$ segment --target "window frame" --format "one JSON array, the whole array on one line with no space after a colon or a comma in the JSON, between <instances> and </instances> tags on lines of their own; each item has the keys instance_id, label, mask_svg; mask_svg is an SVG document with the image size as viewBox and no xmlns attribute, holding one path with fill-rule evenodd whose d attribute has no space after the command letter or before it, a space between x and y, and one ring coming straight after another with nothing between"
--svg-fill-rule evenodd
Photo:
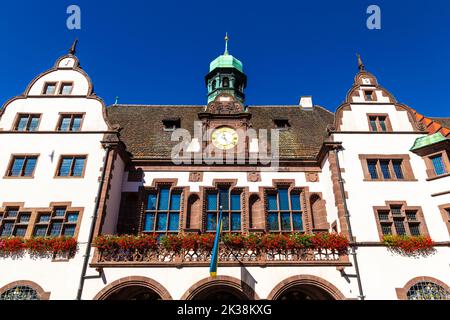
<instances>
[{"instance_id":1,"label":"window frame","mask_svg":"<svg viewBox=\"0 0 450 320\"><path fill-rule=\"evenodd\" d=\"M70 133L78 132L82 131L83 124L86 112L59 112L59 117L55 131L60 132L72 132ZM66 131L61 130L61 126L64 118L70 116L70 121L69 130L64 130ZM79 129L77 131L73 131L73 125L75 116L76 117L81 117Z\"/></svg>"},{"instance_id":2,"label":"window frame","mask_svg":"<svg viewBox=\"0 0 450 320\"><path fill-rule=\"evenodd\" d=\"M20 132L34 132L38 131L40 124L42 116L42 113L29 113L19 112L21 113L17 113L12 127L11 131ZM28 116L26 130L18 130L18 128L20 121L21 117L23 117L24 116ZM38 118L38 123L36 127L36 130L30 131L32 130L29 130L31 124L31 120L33 116L37 116Z\"/></svg>"},{"instance_id":3,"label":"window frame","mask_svg":"<svg viewBox=\"0 0 450 320\"><path fill-rule=\"evenodd\" d=\"M241 187L236 187L232 184L226 183L217 183L215 187L206 188L205 191L204 203L203 208L204 208L202 230L206 233L215 233L217 229L211 230L207 230L208 224L208 214L216 213L216 227L217 225L218 219L220 212L219 210L220 206L220 190L226 188L228 189L228 210L223 209L222 212L224 214L228 214L228 222L229 228L226 230L222 229L222 233L233 234L238 234L244 232L244 216L243 212L244 206L244 189ZM216 193L217 210L208 210L208 195L212 194ZM232 210L231 199L233 194L239 194L240 200L240 211ZM240 213L240 230L232 230L232 214Z\"/></svg>"},{"instance_id":4,"label":"window frame","mask_svg":"<svg viewBox=\"0 0 450 320\"><path fill-rule=\"evenodd\" d=\"M60 81L59 84L57 92L58 95L64 96L68 96L72 94L74 87L74 81ZM66 85L70 85L71 87L71 89L69 93L65 94L62 93L63 87Z\"/></svg>"},{"instance_id":5,"label":"window frame","mask_svg":"<svg viewBox=\"0 0 450 320\"><path fill-rule=\"evenodd\" d=\"M25 237L28 231L31 219L31 211L21 211L19 206L7 206L4 211L0 211L0 237L5 237L18 236L14 233L18 230L16 229L25 227L25 235L17 237ZM11 232L9 235L2 235L4 229L5 223L12 223ZM6 216L9 211L17 211L16 217L11 218ZM29 217L26 223L20 221L20 218L24 215L28 215Z\"/></svg>"},{"instance_id":6,"label":"window frame","mask_svg":"<svg viewBox=\"0 0 450 320\"><path fill-rule=\"evenodd\" d=\"M139 233L144 234L155 234L159 236L176 235L182 231L183 225L184 200L186 191L185 188L177 186L171 183L157 183L154 187L148 188L143 188L142 215L139 231ZM167 210L159 209L159 203L160 191L163 187L169 189L168 201L167 206ZM178 230L169 230L169 219L171 213L178 213L179 216L178 221ZM166 226L165 230L157 230L157 224L158 214L167 214ZM172 195L179 193L180 195L180 206L178 211L170 209L171 203ZM154 213L153 224L153 230L145 230L146 219L148 213ZM156 194L156 205L154 210L147 210L148 204L149 194Z\"/></svg>"},{"instance_id":7,"label":"window frame","mask_svg":"<svg viewBox=\"0 0 450 320\"><path fill-rule=\"evenodd\" d=\"M34 177L38 163L40 155L41 154L11 154L7 169L3 178L6 179L34 179ZM21 158L24 157L25 159L24 163L22 166L21 171L21 175L17 176L14 176L10 175L12 172L13 165L16 158ZM26 168L26 164L29 158L36 158L36 162L32 172L30 176L25 176L23 175L24 171Z\"/></svg>"},{"instance_id":8,"label":"window frame","mask_svg":"<svg viewBox=\"0 0 450 320\"><path fill-rule=\"evenodd\" d=\"M442 218L447 228L449 234L450 236L450 203L446 203L448 204L441 205L440 204L439 209L441 213Z\"/></svg>"},{"instance_id":9,"label":"window frame","mask_svg":"<svg viewBox=\"0 0 450 320\"><path fill-rule=\"evenodd\" d=\"M390 225L391 235L398 235L395 225L395 221L402 220L403 227L405 231L405 236L414 236L411 231L411 225L419 225L419 231L421 236L427 236L429 235L427 227L422 208L419 206L408 206L406 201L386 201L386 206L374 206L373 208L379 236L382 242L385 235L383 231L383 225ZM394 215L392 211L394 207L400 207L400 215ZM388 219L384 220L385 219L381 220L379 215L384 212L388 212ZM417 217L413 220L408 218L408 212L410 213L414 211Z\"/></svg>"},{"instance_id":10,"label":"window frame","mask_svg":"<svg viewBox=\"0 0 450 320\"><path fill-rule=\"evenodd\" d=\"M428 154L426 156L422 156L425 162L428 179L426 180L432 180L450 176L450 158L449 151L445 149L439 151ZM442 156L443 165L446 172L437 176L436 171L434 165L431 159L437 156Z\"/></svg>"},{"instance_id":11,"label":"window frame","mask_svg":"<svg viewBox=\"0 0 450 320\"><path fill-rule=\"evenodd\" d=\"M369 102L375 102L377 101L377 97L376 94L375 89L362 89L364 98L364 101ZM368 93L371 92L371 94L370 95L366 94ZM370 99L367 99L368 96L370 96Z\"/></svg>"},{"instance_id":12,"label":"window frame","mask_svg":"<svg viewBox=\"0 0 450 320\"><path fill-rule=\"evenodd\" d=\"M80 218L80 212L76 210L70 209L64 205L55 205L49 210L38 210L36 213L34 224L33 223L31 234L32 237L63 237L65 229L68 226L74 226L74 232L72 236L67 236L75 238L78 233ZM51 235L53 223L62 223L58 235ZM37 228L42 226L46 226L45 235L41 236L36 236L35 233ZM73 222L68 220L68 216L75 213L77 214L77 221ZM46 222L40 222L39 218L44 215L49 215L49 220ZM63 208L64 208L64 216L56 216L55 214L57 210Z\"/></svg>"},{"instance_id":13,"label":"window frame","mask_svg":"<svg viewBox=\"0 0 450 320\"><path fill-rule=\"evenodd\" d=\"M28 239L33 238L36 226L47 224L46 233L45 237L50 237L48 234L52 220L52 215L47 223L39 223L38 219L43 214L52 214L58 208L65 207L65 213L59 236L62 236L66 226L74 226L74 232L72 238L77 239L79 234L84 208L80 207L72 207L70 202L51 202L48 208L30 208L24 207L24 203L3 203L3 205L0 209L0 217L3 217L9 208L17 209L17 215L14 220L17 221L13 226L13 233L17 226L21 227L27 225L25 235L21 238ZM20 217L24 214L29 214L29 219L27 223L20 223ZM69 214L77 213L77 221L67 221ZM0 229L3 230L3 222L5 219L0 219ZM8 220L13 220L6 218Z\"/></svg>"},{"instance_id":14,"label":"window frame","mask_svg":"<svg viewBox=\"0 0 450 320\"><path fill-rule=\"evenodd\" d=\"M369 113L365 115L367 115L367 119L369 127L369 131L375 133L384 133L393 132L392 125L389 116L389 114L385 113ZM373 121L370 119L375 117L377 119L375 120L376 124L377 130L373 130L371 122ZM383 131L380 122L380 118L384 118L385 128L386 126L386 131Z\"/></svg>"},{"instance_id":15,"label":"window frame","mask_svg":"<svg viewBox=\"0 0 450 320\"><path fill-rule=\"evenodd\" d=\"M362 165L363 175L363 181L372 182L407 182L418 181L415 177L410 161L410 156L406 154L404 155L385 155L375 154L371 155L367 154L360 154L359 157ZM385 178L381 167L381 161L389 161L388 167L390 178L388 179ZM369 161L376 161L376 166L377 178L372 178L369 168ZM401 161L401 165L400 166L403 177L403 179L399 179L395 170L394 162Z\"/></svg>"},{"instance_id":16,"label":"window frame","mask_svg":"<svg viewBox=\"0 0 450 320\"><path fill-rule=\"evenodd\" d=\"M88 156L87 154L63 154L65 155L60 155L57 165L54 177L56 179L80 179L84 178L87 166ZM70 175L64 176L59 176L63 160L67 158L72 158L72 162L70 168ZM84 164L82 172L80 176L74 176L73 173L76 158L84 158Z\"/></svg>"},{"instance_id":17,"label":"window frame","mask_svg":"<svg viewBox=\"0 0 450 320\"><path fill-rule=\"evenodd\" d=\"M306 233L307 233L308 229L307 221L306 217L308 213L306 201L306 192L305 188L299 187L294 187L291 185L287 185L279 184L272 188L264 188L264 202L265 224L265 231L269 233L276 234ZM294 230L293 215L298 210L292 210L292 201L291 192L298 193L299 197L300 205L300 210L302 225L302 230ZM288 210L281 210L280 208L279 189L288 189ZM270 213L277 211L278 221L279 230L271 230L269 224L268 218ZM282 230L281 212L289 212L290 216L290 230ZM273 193L277 193L277 210L269 210L268 196Z\"/></svg>"},{"instance_id":18,"label":"window frame","mask_svg":"<svg viewBox=\"0 0 450 320\"><path fill-rule=\"evenodd\" d=\"M59 82L57 81L45 81L41 93L41 95L48 96L52 96L57 95L58 90L58 86ZM55 86L55 91L52 93L46 94L48 93L46 93L48 86L53 85Z\"/></svg>"}]
</instances>

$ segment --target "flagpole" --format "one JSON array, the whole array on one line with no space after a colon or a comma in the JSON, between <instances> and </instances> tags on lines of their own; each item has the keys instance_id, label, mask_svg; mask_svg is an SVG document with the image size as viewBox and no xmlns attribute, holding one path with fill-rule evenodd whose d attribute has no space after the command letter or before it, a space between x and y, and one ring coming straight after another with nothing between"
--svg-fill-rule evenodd
<instances>
[{"instance_id":1,"label":"flagpole","mask_svg":"<svg viewBox=\"0 0 450 320\"><path fill-rule=\"evenodd\" d=\"M214 239L214 244L212 252L210 267L210 276L212 277L216 277L217 275L218 256L219 252L219 245L220 235L222 231L222 224L223 208L221 204L219 207L219 218L217 223L215 241Z\"/></svg>"}]
</instances>

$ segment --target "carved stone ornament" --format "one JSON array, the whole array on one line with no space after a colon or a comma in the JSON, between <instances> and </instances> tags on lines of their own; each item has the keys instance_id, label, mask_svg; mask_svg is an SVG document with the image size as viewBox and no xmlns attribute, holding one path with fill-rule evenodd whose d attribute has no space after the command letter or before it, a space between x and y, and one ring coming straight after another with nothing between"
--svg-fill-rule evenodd
<instances>
[{"instance_id":1,"label":"carved stone ornament","mask_svg":"<svg viewBox=\"0 0 450 320\"><path fill-rule=\"evenodd\" d=\"M189 182L202 182L203 178L203 172L190 172L189 177Z\"/></svg>"},{"instance_id":2,"label":"carved stone ornament","mask_svg":"<svg viewBox=\"0 0 450 320\"><path fill-rule=\"evenodd\" d=\"M233 96L223 94L225 95L220 95L216 97L216 99L208 104L207 109L206 111L210 113L217 114L233 114L245 112L242 104L236 100Z\"/></svg>"},{"instance_id":3,"label":"carved stone ornament","mask_svg":"<svg viewBox=\"0 0 450 320\"><path fill-rule=\"evenodd\" d=\"M319 177L318 173L314 172L307 172L306 175L306 181L309 182L319 182Z\"/></svg>"},{"instance_id":4,"label":"carved stone ornament","mask_svg":"<svg viewBox=\"0 0 450 320\"><path fill-rule=\"evenodd\" d=\"M247 175L247 180L250 182L260 182L261 180L261 174L258 172L249 172Z\"/></svg>"}]
</instances>

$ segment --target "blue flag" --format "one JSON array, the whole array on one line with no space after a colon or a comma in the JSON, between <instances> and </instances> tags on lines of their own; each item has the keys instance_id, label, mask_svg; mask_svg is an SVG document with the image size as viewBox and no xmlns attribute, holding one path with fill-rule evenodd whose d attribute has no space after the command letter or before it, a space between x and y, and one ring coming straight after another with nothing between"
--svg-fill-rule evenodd
<instances>
[{"instance_id":1,"label":"blue flag","mask_svg":"<svg viewBox=\"0 0 450 320\"><path fill-rule=\"evenodd\" d=\"M213 247L212 252L210 267L210 276L212 277L216 277L217 275L217 269L219 250L219 243L220 235L222 231L222 206L220 206L219 211L219 218L217 223L216 234Z\"/></svg>"}]
</instances>

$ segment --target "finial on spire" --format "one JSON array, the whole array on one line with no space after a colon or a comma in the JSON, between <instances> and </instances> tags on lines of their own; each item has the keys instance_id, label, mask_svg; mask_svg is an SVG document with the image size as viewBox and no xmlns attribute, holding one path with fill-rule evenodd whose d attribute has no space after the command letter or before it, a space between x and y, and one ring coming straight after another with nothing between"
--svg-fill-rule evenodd
<instances>
[{"instance_id":1,"label":"finial on spire","mask_svg":"<svg viewBox=\"0 0 450 320\"><path fill-rule=\"evenodd\" d=\"M75 55L76 51L77 43L78 43L78 39L76 38L73 43L70 49L69 50L69 54L74 55Z\"/></svg>"},{"instance_id":2,"label":"finial on spire","mask_svg":"<svg viewBox=\"0 0 450 320\"><path fill-rule=\"evenodd\" d=\"M357 56L358 60L358 67L360 71L364 71L365 70L365 66L362 61L360 54L358 52Z\"/></svg>"},{"instance_id":3,"label":"finial on spire","mask_svg":"<svg viewBox=\"0 0 450 320\"><path fill-rule=\"evenodd\" d=\"M226 31L225 42L225 50L224 55L228 55L228 43L229 39L228 34Z\"/></svg>"}]
</instances>

